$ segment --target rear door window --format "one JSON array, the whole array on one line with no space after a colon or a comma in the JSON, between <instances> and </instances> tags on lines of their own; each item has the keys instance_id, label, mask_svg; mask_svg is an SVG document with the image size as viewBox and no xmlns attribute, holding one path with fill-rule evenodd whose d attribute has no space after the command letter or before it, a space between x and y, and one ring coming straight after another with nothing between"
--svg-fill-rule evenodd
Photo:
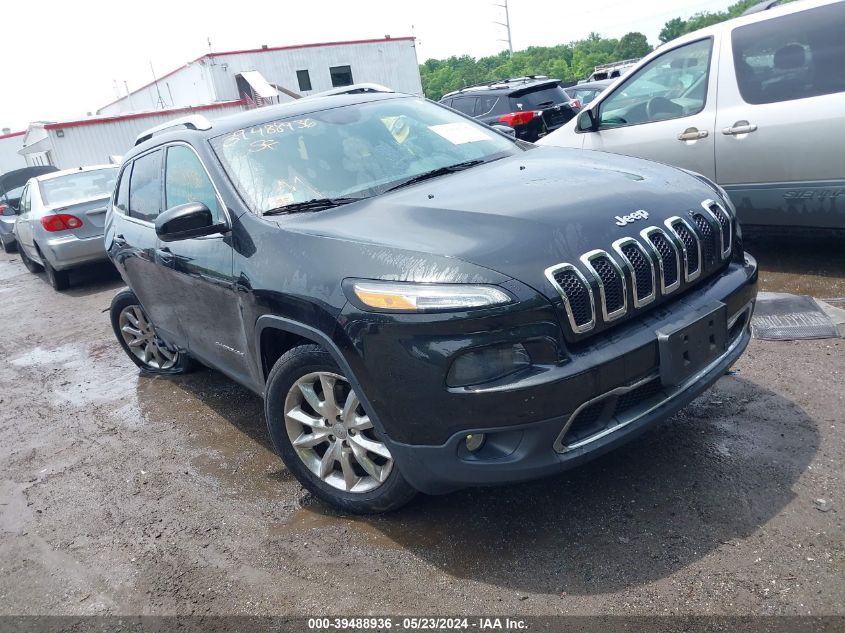
<instances>
[{"instance_id":1,"label":"rear door window","mask_svg":"<svg viewBox=\"0 0 845 633\"><path fill-rule=\"evenodd\" d=\"M474 116L476 109L477 97L455 97L452 102L452 107L457 110L467 115Z\"/></svg>"},{"instance_id":2,"label":"rear door window","mask_svg":"<svg viewBox=\"0 0 845 633\"><path fill-rule=\"evenodd\" d=\"M766 104L834 93L845 92L845 9L840 2L736 28L732 33L734 64L738 86L743 100L750 104Z\"/></svg>"},{"instance_id":3,"label":"rear door window","mask_svg":"<svg viewBox=\"0 0 845 633\"><path fill-rule=\"evenodd\" d=\"M219 205L215 189L201 161L193 150L183 145L176 145L168 148L165 175L165 193L166 209L193 202L199 202L205 204L212 213L215 223L219 216Z\"/></svg>"},{"instance_id":4,"label":"rear door window","mask_svg":"<svg viewBox=\"0 0 845 633\"><path fill-rule=\"evenodd\" d=\"M134 160L130 182L129 201L129 216L142 220L150 222L154 221L161 211L162 191L161 173L162 169L162 150L155 151Z\"/></svg>"}]
</instances>

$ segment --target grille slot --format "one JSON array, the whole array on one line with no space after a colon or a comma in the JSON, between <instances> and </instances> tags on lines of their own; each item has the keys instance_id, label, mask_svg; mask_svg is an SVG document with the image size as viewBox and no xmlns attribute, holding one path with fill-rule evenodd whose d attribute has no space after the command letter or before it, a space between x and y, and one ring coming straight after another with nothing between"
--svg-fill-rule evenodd
<instances>
[{"instance_id":1,"label":"grille slot","mask_svg":"<svg viewBox=\"0 0 845 633\"><path fill-rule=\"evenodd\" d=\"M670 220L668 224L684 245L685 273L686 281L690 281L696 278L700 272L700 247L698 239L691 228L681 219L679 218L674 220Z\"/></svg>"},{"instance_id":2,"label":"grille slot","mask_svg":"<svg viewBox=\"0 0 845 633\"><path fill-rule=\"evenodd\" d=\"M719 246L722 259L728 258L732 247L732 230L731 219L726 210L719 204L711 200L702 202L703 208L707 211L710 216L718 222L720 231L720 242Z\"/></svg>"},{"instance_id":3,"label":"grille slot","mask_svg":"<svg viewBox=\"0 0 845 633\"><path fill-rule=\"evenodd\" d=\"M695 224L701 234L702 238L703 252L705 261L709 263L715 262L716 258L716 253L719 249L718 238L709 221L701 213L694 213L692 217Z\"/></svg>"},{"instance_id":4,"label":"grille slot","mask_svg":"<svg viewBox=\"0 0 845 633\"><path fill-rule=\"evenodd\" d=\"M609 322L621 317L627 312L627 291L625 278L620 268L606 251L596 250L585 254L581 258L582 263L592 272L598 283L603 320Z\"/></svg>"},{"instance_id":5,"label":"grille slot","mask_svg":"<svg viewBox=\"0 0 845 633\"><path fill-rule=\"evenodd\" d=\"M661 285L661 292L665 295L677 289L680 284L680 259L677 249L662 230L656 227L651 227L644 230L641 234L645 241L651 246L659 261Z\"/></svg>"},{"instance_id":6,"label":"grille slot","mask_svg":"<svg viewBox=\"0 0 845 633\"><path fill-rule=\"evenodd\" d=\"M636 308L643 307L656 298L654 267L652 260L639 242L632 238L624 238L613 243L613 248L619 255L632 280L634 305Z\"/></svg>"},{"instance_id":7,"label":"grille slot","mask_svg":"<svg viewBox=\"0 0 845 633\"><path fill-rule=\"evenodd\" d=\"M602 256L592 260L592 264L602 282L604 289L606 307L608 312L614 312L623 308L625 303L624 288L621 274L617 270L610 262L608 257Z\"/></svg>"},{"instance_id":8,"label":"grille slot","mask_svg":"<svg viewBox=\"0 0 845 633\"><path fill-rule=\"evenodd\" d=\"M546 269L546 276L561 296L564 302L564 306L571 326L574 332L578 333L585 332L593 328L595 324L594 299L589 285L583 275L571 264L563 264Z\"/></svg>"}]
</instances>

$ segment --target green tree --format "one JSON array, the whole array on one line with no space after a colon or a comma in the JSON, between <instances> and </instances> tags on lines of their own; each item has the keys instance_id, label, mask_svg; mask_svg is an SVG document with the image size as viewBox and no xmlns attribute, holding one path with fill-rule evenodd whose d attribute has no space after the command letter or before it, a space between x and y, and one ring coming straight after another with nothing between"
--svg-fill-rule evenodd
<instances>
[{"instance_id":1,"label":"green tree","mask_svg":"<svg viewBox=\"0 0 845 633\"><path fill-rule=\"evenodd\" d=\"M650 53L652 49L643 33L637 32L629 32L620 39L614 51L614 56L617 60L624 59L640 58Z\"/></svg>"}]
</instances>

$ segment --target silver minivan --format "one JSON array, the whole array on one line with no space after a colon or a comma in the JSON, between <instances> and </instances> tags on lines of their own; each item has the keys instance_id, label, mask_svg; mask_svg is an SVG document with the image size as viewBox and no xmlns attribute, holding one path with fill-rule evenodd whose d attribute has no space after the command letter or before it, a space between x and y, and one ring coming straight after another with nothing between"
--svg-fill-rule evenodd
<instances>
[{"instance_id":1,"label":"silver minivan","mask_svg":"<svg viewBox=\"0 0 845 633\"><path fill-rule=\"evenodd\" d=\"M542 144L597 150L648 158L698 172L724 187L734 202L743 225L845 229L845 1L804 0L745 16L691 33L663 45L643 60L632 71L609 87L573 121L538 141Z\"/></svg>"}]
</instances>

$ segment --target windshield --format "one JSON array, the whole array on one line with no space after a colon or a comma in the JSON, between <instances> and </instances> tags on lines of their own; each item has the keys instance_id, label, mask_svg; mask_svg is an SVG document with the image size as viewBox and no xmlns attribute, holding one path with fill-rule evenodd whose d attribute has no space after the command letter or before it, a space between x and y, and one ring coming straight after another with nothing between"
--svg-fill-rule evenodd
<instances>
[{"instance_id":1,"label":"windshield","mask_svg":"<svg viewBox=\"0 0 845 633\"><path fill-rule=\"evenodd\" d=\"M529 110L540 109L554 105L564 103L568 103L570 99L568 94L558 85L551 85L544 88L527 92L517 95L512 95L510 98L514 110Z\"/></svg>"},{"instance_id":2,"label":"windshield","mask_svg":"<svg viewBox=\"0 0 845 633\"><path fill-rule=\"evenodd\" d=\"M81 201L109 197L113 190L117 172L117 167L110 167L101 169L77 172L40 181L41 196L45 206L64 206Z\"/></svg>"},{"instance_id":3,"label":"windshield","mask_svg":"<svg viewBox=\"0 0 845 633\"><path fill-rule=\"evenodd\" d=\"M256 213L261 213L312 200L340 198L362 198L380 194L401 183L432 171L471 161L492 160L521 150L512 141L443 107L419 99L392 98L372 102L345 106L294 117L274 120L212 139L211 144L242 196Z\"/></svg>"}]
</instances>

